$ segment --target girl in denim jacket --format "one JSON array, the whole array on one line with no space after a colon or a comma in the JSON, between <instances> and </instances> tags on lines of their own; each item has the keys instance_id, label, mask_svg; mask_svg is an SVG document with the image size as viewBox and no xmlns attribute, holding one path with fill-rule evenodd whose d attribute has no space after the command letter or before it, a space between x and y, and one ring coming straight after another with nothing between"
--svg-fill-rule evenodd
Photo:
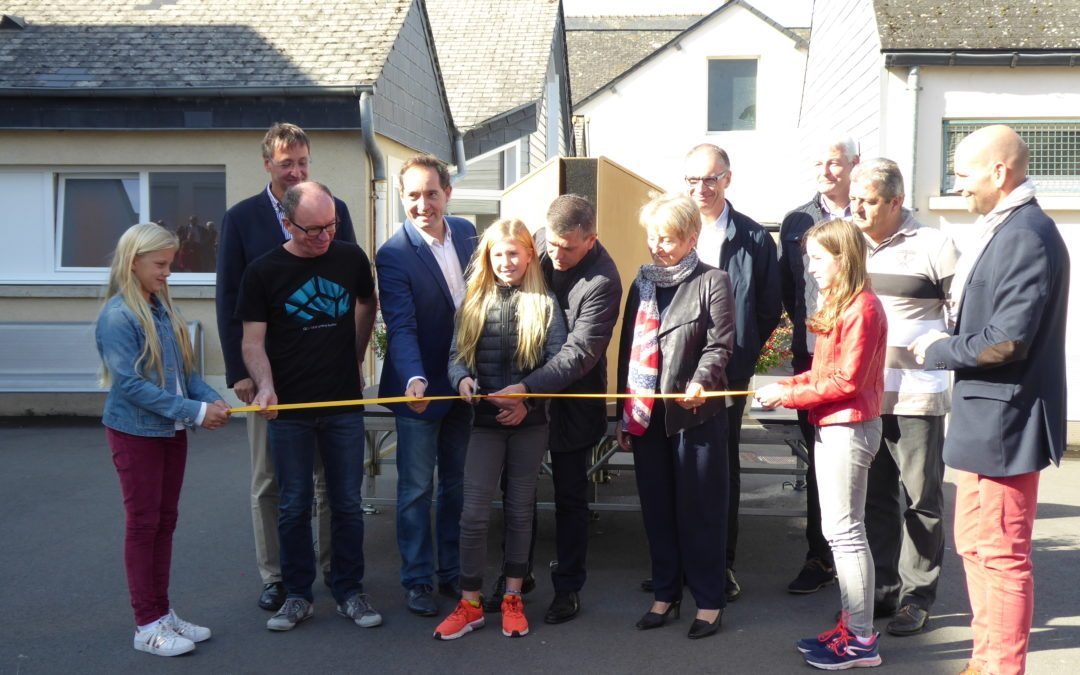
<instances>
[{"instance_id":1,"label":"girl in denim jacket","mask_svg":"<svg viewBox=\"0 0 1080 675\"><path fill-rule=\"evenodd\" d=\"M102 385L109 388L102 417L115 466L120 479L126 518L124 557L131 600L137 627L134 637L135 650L170 657L194 650L196 643L210 638L211 630L180 619L169 605L168 590L172 542L187 453L186 429L197 425L217 430L228 421L228 405L193 371L194 358L186 325L171 303L166 281L179 244L175 235L154 223L134 225L121 236L111 266L107 297L96 324L96 344L103 363Z\"/></svg>"},{"instance_id":2,"label":"girl in denim jacket","mask_svg":"<svg viewBox=\"0 0 1080 675\"><path fill-rule=\"evenodd\" d=\"M840 619L835 629L795 643L809 665L823 669L836 670L879 665L878 634L873 631L874 567L865 532L864 519L868 469L880 445L883 430L880 415L883 394L887 323L883 307L871 290L866 268L867 249L863 234L848 220L820 222L807 232L805 241L809 272L816 280L824 298L819 311L807 321L808 328L819 335L811 370L757 390L756 397L768 408L779 406L809 410L809 420L816 427L815 472L818 481L822 530L832 549L841 595Z\"/></svg>"}]
</instances>

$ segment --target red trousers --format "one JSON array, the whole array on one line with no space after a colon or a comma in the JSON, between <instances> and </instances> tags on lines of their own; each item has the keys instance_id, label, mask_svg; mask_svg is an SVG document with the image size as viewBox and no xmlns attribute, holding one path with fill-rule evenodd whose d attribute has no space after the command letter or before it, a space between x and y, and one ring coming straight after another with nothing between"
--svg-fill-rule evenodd
<instances>
[{"instance_id":1,"label":"red trousers","mask_svg":"<svg viewBox=\"0 0 1080 675\"><path fill-rule=\"evenodd\" d=\"M107 428L107 438L120 481L126 518L124 558L131 602L137 626L148 624L169 613L170 606L168 592L173 535L178 517L178 504L186 465L187 445L186 431L177 431L174 437L141 437Z\"/></svg>"},{"instance_id":2,"label":"red trousers","mask_svg":"<svg viewBox=\"0 0 1080 675\"><path fill-rule=\"evenodd\" d=\"M972 661L984 674L1011 675L1024 672L1034 603L1034 594L1031 555L1033 526L1036 514L1039 472L1000 478L959 471L957 480L955 536L957 550L963 559L972 614L973 646Z\"/></svg>"}]
</instances>

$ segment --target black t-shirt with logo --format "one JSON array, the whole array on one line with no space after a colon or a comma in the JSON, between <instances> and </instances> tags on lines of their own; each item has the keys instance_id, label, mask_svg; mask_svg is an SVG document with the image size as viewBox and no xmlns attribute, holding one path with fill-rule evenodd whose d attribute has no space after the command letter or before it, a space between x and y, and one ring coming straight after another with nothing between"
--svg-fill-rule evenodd
<instances>
[{"instance_id":1,"label":"black t-shirt with logo","mask_svg":"<svg viewBox=\"0 0 1080 675\"><path fill-rule=\"evenodd\" d=\"M265 346L279 403L294 403L362 398L356 350L355 305L357 299L369 299L375 291L372 269L367 255L355 244L333 241L325 254L314 258L298 257L279 246L253 262L245 269L235 315L242 321L267 323ZM358 407L282 411L281 418L320 416L362 410Z\"/></svg>"}]
</instances>

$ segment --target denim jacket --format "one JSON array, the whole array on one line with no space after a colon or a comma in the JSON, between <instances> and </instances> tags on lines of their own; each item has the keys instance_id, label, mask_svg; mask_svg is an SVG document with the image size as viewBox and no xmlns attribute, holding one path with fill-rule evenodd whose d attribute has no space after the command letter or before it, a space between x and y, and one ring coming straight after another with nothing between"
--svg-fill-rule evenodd
<instances>
[{"instance_id":1,"label":"denim jacket","mask_svg":"<svg viewBox=\"0 0 1080 675\"><path fill-rule=\"evenodd\" d=\"M194 427L203 402L212 402L222 398L195 373L183 373L182 356L170 323L168 312L155 295L151 298L151 308L162 349L165 382L163 386L156 382L156 373L148 373L150 378L134 369L146 337L137 318L118 294L107 301L98 318L95 333L97 349L108 369L112 383L106 399L102 419L104 425L115 430L139 436L170 437L174 435L177 420L189 428ZM175 394L178 371L183 395Z\"/></svg>"}]
</instances>

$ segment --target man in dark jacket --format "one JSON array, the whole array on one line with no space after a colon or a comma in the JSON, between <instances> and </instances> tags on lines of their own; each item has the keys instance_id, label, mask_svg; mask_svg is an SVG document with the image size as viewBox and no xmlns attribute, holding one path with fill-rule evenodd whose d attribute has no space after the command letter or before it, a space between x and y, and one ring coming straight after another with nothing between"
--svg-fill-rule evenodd
<instances>
[{"instance_id":1,"label":"man in dark jacket","mask_svg":"<svg viewBox=\"0 0 1080 675\"><path fill-rule=\"evenodd\" d=\"M277 123L268 130L262 142L262 158L271 181L263 190L231 207L223 217L217 258L216 303L218 329L226 370L226 383L243 403L251 403L255 395L255 385L242 359L242 323L235 314L243 273L250 263L292 239L286 226L282 200L287 189L308 180L310 161L310 142L304 131L294 124ZM284 603L286 595L281 576L278 540L278 487L267 443L267 423L262 417L253 414L246 416L252 467L251 500L257 562L263 586L258 603L263 609L275 611ZM320 565L327 580L330 569L330 519L321 461L317 459L316 501L319 523L317 539L320 551ZM356 242L349 211L342 200L334 198L337 227L333 236L336 241Z\"/></svg>"},{"instance_id":2,"label":"man in dark jacket","mask_svg":"<svg viewBox=\"0 0 1080 675\"><path fill-rule=\"evenodd\" d=\"M606 352L617 322L622 295L621 281L614 261L597 240L595 209L586 198L575 195L562 195L549 206L546 228L534 234L546 283L557 297L566 319L569 339L556 357L529 375L520 383L496 393L520 393L531 390L579 393L605 393L607 389L607 367ZM602 399L567 400L555 399L550 402L549 448L555 493L557 566L551 571L555 597L545 616L546 623L561 623L573 619L580 610L579 593L585 582L589 516L588 503L588 471L591 451L607 432L606 402Z\"/></svg>"},{"instance_id":3,"label":"man in dark jacket","mask_svg":"<svg viewBox=\"0 0 1080 675\"><path fill-rule=\"evenodd\" d=\"M733 354L726 368L729 389L734 391L747 390L761 350L779 322L782 310L779 269L775 244L770 234L754 220L736 211L725 198L725 192L731 181L730 161L726 151L712 144L702 144L692 149L686 158L684 178L689 192L699 209L702 225L696 249L701 261L727 272L733 286L736 334ZM739 597L741 589L733 573L738 533L738 515L741 489L739 447L746 396L734 396L728 400L729 505L727 535L727 600L732 601Z\"/></svg>"},{"instance_id":4,"label":"man in dark jacket","mask_svg":"<svg viewBox=\"0 0 1080 675\"><path fill-rule=\"evenodd\" d=\"M837 218L851 219L852 215L849 196L852 170L859 161L858 146L849 136L827 141L814 163L815 176L819 190L810 201L789 212L782 222L780 230L780 271L783 302L793 325L792 349L794 374L810 370L813 355L814 335L806 330L806 319L816 311L819 292L816 283L807 271L803 243L804 234L816 223ZM806 531L808 550L803 568L788 587L789 593L810 594L835 581L832 553L821 531L821 516L816 478L814 472L814 431L805 411L798 411L799 426L807 448L809 460L806 477L807 516Z\"/></svg>"}]
</instances>

